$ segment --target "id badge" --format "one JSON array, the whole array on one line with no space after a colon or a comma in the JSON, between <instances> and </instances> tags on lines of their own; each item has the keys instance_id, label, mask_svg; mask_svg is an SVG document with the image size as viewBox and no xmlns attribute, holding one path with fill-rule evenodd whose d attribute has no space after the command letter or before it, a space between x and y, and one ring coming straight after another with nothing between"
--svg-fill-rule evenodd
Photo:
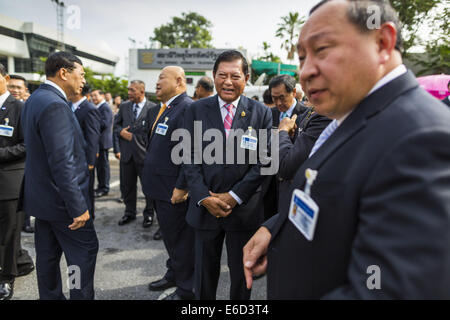
<instances>
[{"instance_id":1,"label":"id badge","mask_svg":"<svg viewBox=\"0 0 450 320\"><path fill-rule=\"evenodd\" d=\"M159 125L158 123L156 130L156 134L162 135L165 136L167 132L168 128L168 125L161 123Z\"/></svg>"},{"instance_id":2,"label":"id badge","mask_svg":"<svg viewBox=\"0 0 450 320\"><path fill-rule=\"evenodd\" d=\"M307 240L312 241L313 239L317 221L319 212L319 208L313 199L304 192L300 190L296 189L292 195L291 203L289 211L289 219L300 232L304 235Z\"/></svg>"},{"instance_id":3,"label":"id badge","mask_svg":"<svg viewBox=\"0 0 450 320\"><path fill-rule=\"evenodd\" d=\"M256 137L245 135L243 135L241 139L241 148L250 150L254 151L257 150L257 144L258 140Z\"/></svg>"},{"instance_id":4,"label":"id badge","mask_svg":"<svg viewBox=\"0 0 450 320\"><path fill-rule=\"evenodd\" d=\"M14 127L13 127L6 125L0 125L0 136L11 137L13 136L14 131Z\"/></svg>"}]
</instances>

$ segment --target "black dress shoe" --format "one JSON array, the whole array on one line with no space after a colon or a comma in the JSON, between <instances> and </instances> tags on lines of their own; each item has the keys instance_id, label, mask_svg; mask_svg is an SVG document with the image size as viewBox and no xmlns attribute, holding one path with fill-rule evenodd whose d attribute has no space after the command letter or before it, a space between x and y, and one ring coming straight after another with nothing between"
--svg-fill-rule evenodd
<instances>
[{"instance_id":1,"label":"black dress shoe","mask_svg":"<svg viewBox=\"0 0 450 320\"><path fill-rule=\"evenodd\" d=\"M117 201L119 203L123 203L124 202L123 198L118 198Z\"/></svg>"},{"instance_id":2,"label":"black dress shoe","mask_svg":"<svg viewBox=\"0 0 450 320\"><path fill-rule=\"evenodd\" d=\"M94 197L97 198L98 198L108 195L108 192L104 191L98 191L97 193L96 191Z\"/></svg>"},{"instance_id":3,"label":"black dress shoe","mask_svg":"<svg viewBox=\"0 0 450 320\"><path fill-rule=\"evenodd\" d=\"M29 264L21 265L18 268L18 273L17 277L24 276L25 276L31 273L35 268L34 264L30 263Z\"/></svg>"},{"instance_id":4,"label":"black dress shoe","mask_svg":"<svg viewBox=\"0 0 450 320\"><path fill-rule=\"evenodd\" d=\"M161 300L194 300L194 296L193 294L188 296L183 296L179 295L176 291L171 294Z\"/></svg>"},{"instance_id":5,"label":"black dress shoe","mask_svg":"<svg viewBox=\"0 0 450 320\"><path fill-rule=\"evenodd\" d=\"M15 282L12 281L8 282L0 283L0 300L9 300L12 298L14 289L14 283Z\"/></svg>"},{"instance_id":6,"label":"black dress shoe","mask_svg":"<svg viewBox=\"0 0 450 320\"><path fill-rule=\"evenodd\" d=\"M149 290L152 291L162 291L172 287L174 287L177 285L172 281L170 281L165 278L162 278L162 279L152 282L149 285Z\"/></svg>"},{"instance_id":7,"label":"black dress shoe","mask_svg":"<svg viewBox=\"0 0 450 320\"><path fill-rule=\"evenodd\" d=\"M158 240L157 241L162 239L162 236L160 228L158 228L158 229L155 233L153 237L154 240Z\"/></svg>"},{"instance_id":8,"label":"black dress shoe","mask_svg":"<svg viewBox=\"0 0 450 320\"><path fill-rule=\"evenodd\" d=\"M33 227L31 226L23 226L22 231L26 233L34 233L35 231Z\"/></svg>"},{"instance_id":9,"label":"black dress shoe","mask_svg":"<svg viewBox=\"0 0 450 320\"><path fill-rule=\"evenodd\" d=\"M121 226L126 224L136 219L136 217L133 217L125 215L125 216L122 217L118 223Z\"/></svg>"},{"instance_id":10,"label":"black dress shoe","mask_svg":"<svg viewBox=\"0 0 450 320\"><path fill-rule=\"evenodd\" d=\"M144 217L143 223L142 224L143 228L149 228L153 223L153 217L151 216L147 217Z\"/></svg>"}]
</instances>

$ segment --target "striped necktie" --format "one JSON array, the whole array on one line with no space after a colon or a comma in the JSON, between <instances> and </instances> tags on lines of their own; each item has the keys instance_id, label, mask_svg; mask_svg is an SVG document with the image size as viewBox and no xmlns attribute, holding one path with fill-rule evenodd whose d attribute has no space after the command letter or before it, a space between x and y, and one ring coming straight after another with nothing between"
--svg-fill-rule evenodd
<instances>
[{"instance_id":1,"label":"striped necktie","mask_svg":"<svg viewBox=\"0 0 450 320\"><path fill-rule=\"evenodd\" d=\"M234 116L233 111L233 104L228 104L223 106L227 109L227 114L224 120L224 127L227 139L230 131L231 129Z\"/></svg>"},{"instance_id":2,"label":"striped necktie","mask_svg":"<svg viewBox=\"0 0 450 320\"><path fill-rule=\"evenodd\" d=\"M159 112L155 121L153 124L152 129L152 133L154 129L154 128L160 117L162 115L166 108L166 104L163 104L160 108Z\"/></svg>"},{"instance_id":3,"label":"striped necktie","mask_svg":"<svg viewBox=\"0 0 450 320\"><path fill-rule=\"evenodd\" d=\"M136 104L134 104L133 108L134 120L138 119L137 118L138 109L138 105Z\"/></svg>"},{"instance_id":4,"label":"striped necktie","mask_svg":"<svg viewBox=\"0 0 450 320\"><path fill-rule=\"evenodd\" d=\"M338 127L338 123L337 120L333 120L325 129L321 134L313 147L311 152L309 156L310 158L325 142L334 132Z\"/></svg>"}]
</instances>

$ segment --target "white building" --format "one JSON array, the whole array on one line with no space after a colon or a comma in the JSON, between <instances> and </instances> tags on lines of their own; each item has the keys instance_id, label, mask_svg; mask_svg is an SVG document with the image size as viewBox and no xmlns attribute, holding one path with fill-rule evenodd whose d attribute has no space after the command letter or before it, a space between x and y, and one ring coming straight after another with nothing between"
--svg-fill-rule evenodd
<instances>
[{"instance_id":1,"label":"white building","mask_svg":"<svg viewBox=\"0 0 450 320\"><path fill-rule=\"evenodd\" d=\"M187 93L190 97L194 95L195 87L198 81L201 77L206 76L213 78L212 72L215 60L222 52L229 49L200 49L194 48L192 49L179 48L175 49L129 49L129 73L128 78L130 81L135 80L141 80L145 82L146 86L146 91L150 93L155 93L159 74L164 67L173 65L182 67L185 71L187 80Z\"/></svg>"},{"instance_id":2,"label":"white building","mask_svg":"<svg viewBox=\"0 0 450 320\"><path fill-rule=\"evenodd\" d=\"M7 69L9 74L16 74L22 76L32 83L39 82L43 80L38 72L43 72L45 63L41 60L57 49L58 45L57 36L57 31L36 24L32 22L25 22L0 14L0 61ZM94 72L104 74L113 73L119 57L113 53L95 48L69 36L64 35L65 50L71 52L79 57L85 67L91 68Z\"/></svg>"}]
</instances>

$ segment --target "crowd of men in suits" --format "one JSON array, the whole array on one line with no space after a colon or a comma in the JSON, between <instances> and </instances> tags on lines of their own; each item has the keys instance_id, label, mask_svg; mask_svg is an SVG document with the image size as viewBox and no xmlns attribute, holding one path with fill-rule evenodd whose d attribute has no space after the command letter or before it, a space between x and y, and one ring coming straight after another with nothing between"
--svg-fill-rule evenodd
<instances>
[{"instance_id":1,"label":"crowd of men in suits","mask_svg":"<svg viewBox=\"0 0 450 320\"><path fill-rule=\"evenodd\" d=\"M249 67L245 57L237 50L224 51L214 63L213 79L201 78L193 100L186 93L186 77L183 69L177 66L164 67L155 86L158 105L145 99L145 83L137 79L130 82L127 101L121 103L114 117L102 91L96 89L90 93L93 104L85 97L88 92L81 60L70 53L60 52L50 55L45 65L47 80L31 96L24 105L5 95L2 84L10 79L0 67L0 105L6 106L8 118L0 111L0 166L1 182L15 187L0 190L0 214L2 265L0 296L10 299L18 264L17 227L23 218L15 213L22 210L35 217L36 266L40 299L63 299L59 262L63 252L70 266L78 266L80 273L80 285L70 289L70 299L94 299L94 276L98 245L94 224L94 199L109 193L108 151L111 147L120 163L121 191L126 210L118 225L124 225L136 219L137 179L141 181L146 203L142 226L152 225L155 211L168 255L167 271L160 279L149 284L149 289L155 291L177 287L167 300L215 300L220 273L222 250L225 242L230 273L230 300L250 300L253 278L267 273L268 299L301 299L450 298L450 197L448 193L450 185L450 110L420 88L412 73L401 63L402 40L397 16L388 1L363 1L324 0L314 7L300 34L298 48L300 62L299 79L309 101L303 104L300 89L293 76L279 75L269 82L271 108L242 94L249 77ZM201 157L211 151L211 130L215 131L214 142L227 147L218 162L209 162ZM381 26L376 29L367 29L368 6L375 4L381 7ZM279 162L277 174L262 174L267 159L261 149L270 150L268 158ZM182 130L188 137L183 149L175 138ZM25 167L21 198L18 205L20 181ZM181 153L182 162L173 161L175 152ZM99 187L94 191L95 168ZM270 147L275 139L279 148L274 151ZM244 163L237 161L241 150L244 155Z\"/></svg>"}]
</instances>

